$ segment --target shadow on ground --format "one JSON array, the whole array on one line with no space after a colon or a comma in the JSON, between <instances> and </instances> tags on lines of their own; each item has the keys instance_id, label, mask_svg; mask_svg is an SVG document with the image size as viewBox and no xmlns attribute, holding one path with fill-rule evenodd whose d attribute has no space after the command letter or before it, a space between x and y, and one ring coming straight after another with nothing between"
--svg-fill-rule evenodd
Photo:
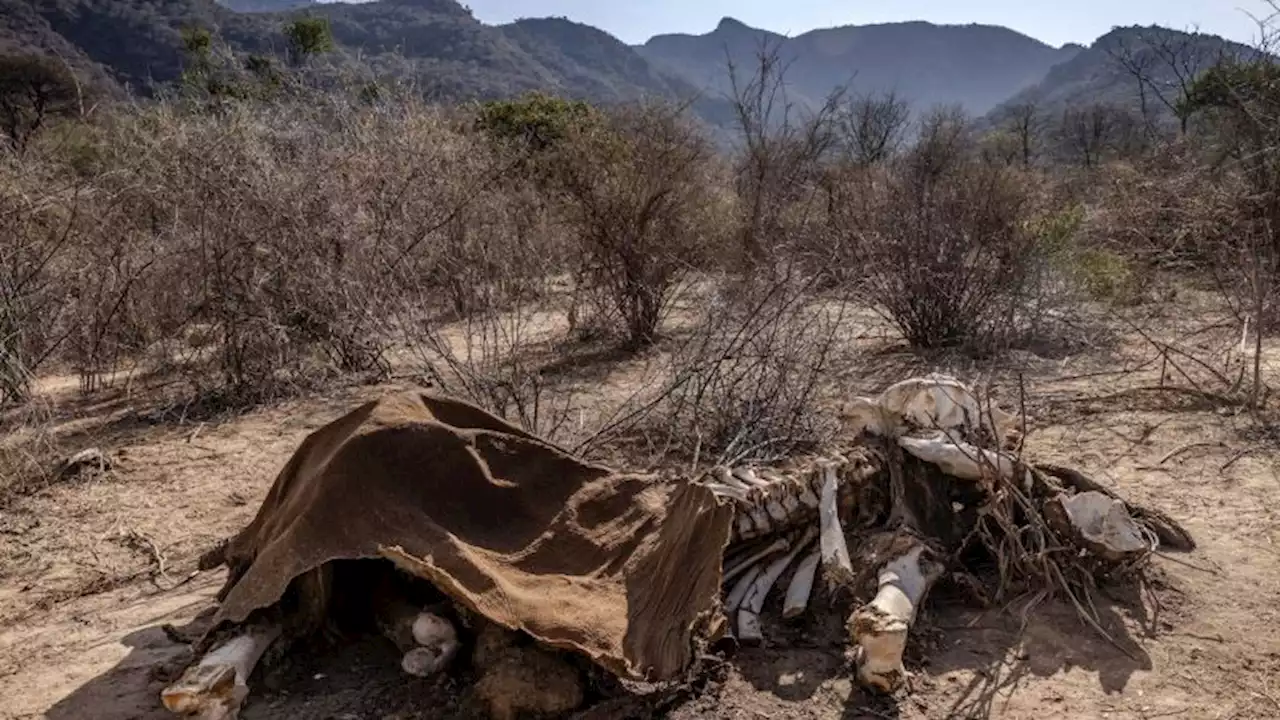
<instances>
[{"instance_id":1,"label":"shadow on ground","mask_svg":"<svg viewBox=\"0 0 1280 720\"><path fill-rule=\"evenodd\" d=\"M1150 657L1129 631L1123 616L1135 621L1144 636L1152 636L1157 619L1147 614L1138 597L1097 597L1095 604L1106 637L1083 621L1069 604L1049 601L1027 610L1026 604L1012 606L1008 612L946 611L935 616L934 644L922 658L924 682L937 686L934 693L945 705L933 708L950 718L979 720L1001 716L1000 699L1009 696L1030 678L1046 678L1079 669L1094 675L1101 690L1109 695L1123 693L1134 673L1153 669Z\"/></svg>"},{"instance_id":2,"label":"shadow on ground","mask_svg":"<svg viewBox=\"0 0 1280 720\"><path fill-rule=\"evenodd\" d=\"M1081 621L1070 606L1046 601L1028 612L1024 627L1016 604L1009 612L964 610L950 597L935 597L934 606L943 610L926 614L908 649L907 665L915 674L912 703L949 718L978 720L1000 716L999 700L1033 677L1048 677L1079 668L1095 675L1104 693L1122 693L1134 673L1152 668L1150 658L1129 633L1121 613L1127 613L1144 635L1153 634L1159 618L1146 614L1140 598L1118 595L1095 598L1103 626L1114 642L1110 642ZM298 645L282 660L254 676L252 693L241 715L244 720L285 720L289 718L475 718L465 702L466 673L426 681L401 674L396 649L380 637L361 636L339 643ZM737 648L728 659L733 672L759 692L786 704L838 705L845 720L899 718L904 700L867 694L855 687L842 615L822 598L802 623L782 623L772 611L766 617L766 648ZM132 651L114 667L85 684L48 709L47 720L173 720L158 702L161 689L176 677L189 658L187 646L176 642L158 624L131 632L120 641ZM713 679L697 689L688 686L667 692L617 696L581 711L579 720L617 720L663 716L685 704L680 716L703 716L694 707L706 706L710 716L721 717L733 708L712 698L724 684Z\"/></svg>"}]
</instances>

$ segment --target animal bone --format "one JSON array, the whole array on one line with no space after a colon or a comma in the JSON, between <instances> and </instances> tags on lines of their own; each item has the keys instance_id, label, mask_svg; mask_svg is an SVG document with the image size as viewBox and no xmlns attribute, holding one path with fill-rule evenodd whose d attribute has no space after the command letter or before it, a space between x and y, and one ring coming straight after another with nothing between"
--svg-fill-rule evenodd
<instances>
[{"instance_id":1,"label":"animal bone","mask_svg":"<svg viewBox=\"0 0 1280 720\"><path fill-rule=\"evenodd\" d=\"M915 545L911 550L884 565L878 576L879 589L874 599L856 610L847 622L857 654L857 676L860 683L867 687L884 692L892 692L904 681L905 675L902 659L909 630L924 596L939 574L939 569L931 563L922 563L923 545Z\"/></svg>"},{"instance_id":2,"label":"animal bone","mask_svg":"<svg viewBox=\"0 0 1280 720\"><path fill-rule=\"evenodd\" d=\"M788 588L784 604L783 619L793 619L801 615L807 607L821 555L821 548L814 550L804 557L799 564Z\"/></svg>"},{"instance_id":3,"label":"animal bone","mask_svg":"<svg viewBox=\"0 0 1280 720\"><path fill-rule=\"evenodd\" d=\"M729 468L722 466L718 466L712 469L712 473L721 485L736 489L745 492L749 491L751 488L733 475Z\"/></svg>"},{"instance_id":4,"label":"animal bone","mask_svg":"<svg viewBox=\"0 0 1280 720\"><path fill-rule=\"evenodd\" d=\"M197 664L188 668L179 679L164 689L161 694L162 704L170 711L197 720L236 720L242 704L249 692L247 680L263 654L281 634L281 627L275 623L252 628L224 643L205 655Z\"/></svg>"},{"instance_id":5,"label":"animal bone","mask_svg":"<svg viewBox=\"0 0 1280 720\"><path fill-rule=\"evenodd\" d=\"M418 615L413 624L412 631L414 639L421 647L409 650L402 659L401 667L408 673L420 677L426 677L436 674L445 668L456 654L460 646L456 630L450 621L440 616L424 611Z\"/></svg>"},{"instance_id":6,"label":"animal bone","mask_svg":"<svg viewBox=\"0 0 1280 720\"><path fill-rule=\"evenodd\" d=\"M852 582L853 572L847 544L840 522L837 501L839 481L834 468L828 467L824 473L825 477L820 500L820 544L822 564L829 579L839 583Z\"/></svg>"},{"instance_id":7,"label":"animal bone","mask_svg":"<svg viewBox=\"0 0 1280 720\"><path fill-rule=\"evenodd\" d=\"M1118 563L1139 559L1153 551L1157 541L1152 532L1145 535L1127 509L1124 502L1099 492L1090 491L1070 496L1060 494L1046 502L1044 507L1045 517L1058 533L1070 539L1093 555L1111 563Z\"/></svg>"},{"instance_id":8,"label":"animal bone","mask_svg":"<svg viewBox=\"0 0 1280 720\"><path fill-rule=\"evenodd\" d=\"M748 485L753 487L764 488L769 486L769 482L759 477L753 469L749 467L738 467L732 473L733 476Z\"/></svg>"},{"instance_id":9,"label":"animal bone","mask_svg":"<svg viewBox=\"0 0 1280 720\"><path fill-rule=\"evenodd\" d=\"M840 467L852 465L847 458L837 456L819 463L819 467L783 474L771 471L748 468L729 469L722 466L711 469L711 475L716 479L704 483L715 495L732 499L738 507L733 525L731 542L736 543L773 535L804 525L815 517L821 502L819 497L826 472L823 466L834 462Z\"/></svg>"},{"instance_id":10,"label":"animal bone","mask_svg":"<svg viewBox=\"0 0 1280 720\"><path fill-rule=\"evenodd\" d=\"M813 542L815 533L811 527L789 552L770 563L759 575L752 584L738 611L739 623L739 640L756 644L764 640L760 629L759 616L767 596L782 574L794 561L798 554Z\"/></svg>"},{"instance_id":11,"label":"animal bone","mask_svg":"<svg viewBox=\"0 0 1280 720\"><path fill-rule=\"evenodd\" d=\"M944 436L928 438L899 437L897 443L907 452L921 460L938 466L945 474L966 480L981 481L988 477L992 469L1005 479L1013 479L1016 465L1013 459L1001 453L979 448L962 442L953 442Z\"/></svg>"},{"instance_id":12,"label":"animal bone","mask_svg":"<svg viewBox=\"0 0 1280 720\"><path fill-rule=\"evenodd\" d=\"M767 546L737 562L732 569L726 569L724 573L724 582L728 582L741 573L765 558L780 552L790 549L790 541L785 537L779 537Z\"/></svg>"},{"instance_id":13,"label":"animal bone","mask_svg":"<svg viewBox=\"0 0 1280 720\"><path fill-rule=\"evenodd\" d=\"M737 610L760 573L761 569L759 565L753 565L748 570L738 581L731 590L726 599L725 604L725 610L726 614L731 614Z\"/></svg>"},{"instance_id":14,"label":"animal bone","mask_svg":"<svg viewBox=\"0 0 1280 720\"><path fill-rule=\"evenodd\" d=\"M984 408L972 390L955 378L939 374L931 374L925 377L907 379L892 385L875 398L855 398L842 409L841 416L847 427L857 436L865 432L884 437L899 437L913 429L940 429L950 434L957 431L965 438L972 438L976 429L989 430L998 446L1004 446L1008 432L1012 429L1015 416L992 405Z\"/></svg>"},{"instance_id":15,"label":"animal bone","mask_svg":"<svg viewBox=\"0 0 1280 720\"><path fill-rule=\"evenodd\" d=\"M430 611L417 608L388 586L374 593L374 619L380 633L392 641L403 654L400 668L408 674L419 677L427 677L435 674L444 668L456 654L460 646L456 630L450 621Z\"/></svg>"}]
</instances>

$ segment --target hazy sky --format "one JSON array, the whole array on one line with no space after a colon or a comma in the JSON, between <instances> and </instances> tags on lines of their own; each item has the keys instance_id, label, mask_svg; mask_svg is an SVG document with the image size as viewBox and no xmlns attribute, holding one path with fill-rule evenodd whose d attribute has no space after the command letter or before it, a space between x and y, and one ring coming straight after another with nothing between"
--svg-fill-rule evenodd
<instances>
[{"instance_id":1,"label":"hazy sky","mask_svg":"<svg viewBox=\"0 0 1280 720\"><path fill-rule=\"evenodd\" d=\"M980 23L1004 25L1056 46L1068 42L1089 43L1116 25L1157 24L1183 30L1197 24L1201 30L1248 43L1256 34L1256 26L1247 13L1262 17L1271 11L1261 0L1007 0L462 0L485 23L507 22L520 17L564 16L605 30L631 44L640 43L655 34L670 32L706 33L724 16L730 16L754 26L793 36L818 27L912 20L924 20L948 24Z\"/></svg>"}]
</instances>

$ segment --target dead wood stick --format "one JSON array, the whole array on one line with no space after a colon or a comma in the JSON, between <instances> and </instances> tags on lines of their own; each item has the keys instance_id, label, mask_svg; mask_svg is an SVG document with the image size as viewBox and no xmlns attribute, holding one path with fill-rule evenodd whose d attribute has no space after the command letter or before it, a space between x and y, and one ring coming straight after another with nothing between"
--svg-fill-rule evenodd
<instances>
[{"instance_id":1,"label":"dead wood stick","mask_svg":"<svg viewBox=\"0 0 1280 720\"><path fill-rule=\"evenodd\" d=\"M1156 465L1162 465L1179 456L1194 449L1203 448L1227 448L1226 443L1220 442L1195 442L1184 445L1169 452L1158 461Z\"/></svg>"}]
</instances>

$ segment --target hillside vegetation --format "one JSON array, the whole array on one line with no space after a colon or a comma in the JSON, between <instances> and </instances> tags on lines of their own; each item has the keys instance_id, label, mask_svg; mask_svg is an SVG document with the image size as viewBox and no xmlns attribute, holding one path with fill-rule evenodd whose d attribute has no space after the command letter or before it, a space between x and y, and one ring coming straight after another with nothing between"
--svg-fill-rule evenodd
<instances>
[{"instance_id":1,"label":"hillside vegetation","mask_svg":"<svg viewBox=\"0 0 1280 720\"><path fill-rule=\"evenodd\" d=\"M1053 115L1087 97L1137 110L1143 101L1138 87L1161 88L1174 80L1156 48L1175 49L1186 34L1158 28L1120 29L1090 45L1055 48L1005 28L978 25L942 26L921 22L819 29L788 38L727 18L705 35L661 35L633 48L601 30L563 19L527 19L500 26L484 25L455 0L382 0L364 3L316 3L306 0L83 0L0 0L0 50L52 53L106 93L126 90L150 96L179 79L185 66L184 28L207 29L219 46L242 57L280 55L286 51L282 28L300 16L327 20L338 48L323 63L327 75L406 85L430 99L443 102L510 97L535 90L601 103L625 102L646 97L693 103L696 114L715 127L730 128L736 124L727 96L733 94L729 62L745 77L751 73L757 51L766 46L788 67L787 98L801 110L816 112L838 87L855 96L891 93L918 113L939 105L955 105L972 116L1008 117L1009 109L1030 103ZM1195 42L1206 58L1231 45L1213 36L1195 35ZM1150 67L1153 74L1144 86L1133 81L1132 71ZM1146 97L1152 115L1168 111L1157 98ZM1129 71L1116 62L1117 48L1132 56Z\"/></svg>"}]
</instances>

